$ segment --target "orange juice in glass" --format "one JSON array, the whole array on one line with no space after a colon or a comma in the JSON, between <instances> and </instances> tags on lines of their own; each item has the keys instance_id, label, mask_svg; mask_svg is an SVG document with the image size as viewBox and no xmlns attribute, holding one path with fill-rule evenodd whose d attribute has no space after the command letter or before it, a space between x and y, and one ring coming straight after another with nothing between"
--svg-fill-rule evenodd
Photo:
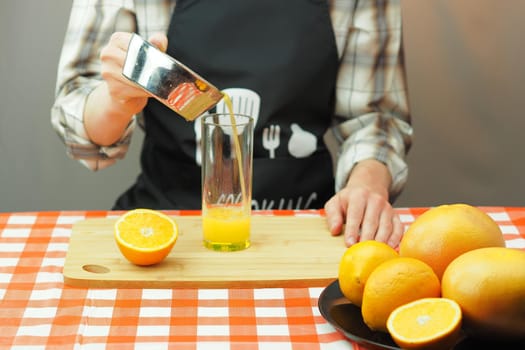
<instances>
[{"instance_id":1,"label":"orange juice in glass","mask_svg":"<svg viewBox=\"0 0 525 350\"><path fill-rule=\"evenodd\" d=\"M253 136L253 119L248 116L236 114L211 114L201 118L202 134L202 212L203 240L204 246L210 249L220 251L235 251L244 249L250 246L251 189L252 180Z\"/></svg>"},{"instance_id":2,"label":"orange juice in glass","mask_svg":"<svg viewBox=\"0 0 525 350\"><path fill-rule=\"evenodd\" d=\"M212 250L229 251L241 250L250 246L250 213L241 207L226 206L222 207L208 208L203 211L203 220L202 220L204 240L204 245Z\"/></svg>"}]
</instances>

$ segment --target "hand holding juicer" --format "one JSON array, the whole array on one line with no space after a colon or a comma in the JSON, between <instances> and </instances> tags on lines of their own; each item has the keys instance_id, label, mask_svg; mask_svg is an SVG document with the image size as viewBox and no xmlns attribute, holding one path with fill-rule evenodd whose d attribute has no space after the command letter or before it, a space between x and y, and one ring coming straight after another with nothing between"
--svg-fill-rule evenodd
<instances>
[{"instance_id":1,"label":"hand holding juicer","mask_svg":"<svg viewBox=\"0 0 525 350\"><path fill-rule=\"evenodd\" d=\"M222 99L223 95L217 88L186 66L172 57L164 53L138 35L133 34L129 44L128 50L123 69L123 75L131 81L146 91L162 103L179 114L187 120L192 121L205 112L212 108Z\"/></svg>"}]
</instances>

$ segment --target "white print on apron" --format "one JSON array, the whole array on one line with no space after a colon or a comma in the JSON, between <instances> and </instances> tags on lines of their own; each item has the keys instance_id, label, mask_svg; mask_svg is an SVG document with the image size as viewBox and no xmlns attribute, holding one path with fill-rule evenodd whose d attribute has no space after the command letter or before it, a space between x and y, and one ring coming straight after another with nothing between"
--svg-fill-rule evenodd
<instances>
[{"instance_id":1,"label":"white print on apron","mask_svg":"<svg viewBox=\"0 0 525 350\"><path fill-rule=\"evenodd\" d=\"M316 192L312 192L309 196L303 205L303 198L304 197L300 196L295 203L293 199L286 199L282 198L279 200L277 206L274 200L270 200L264 199L260 201L252 198L252 210L281 210L285 209L290 210L298 210L310 208L311 203L316 200L318 196Z\"/></svg>"},{"instance_id":2,"label":"white print on apron","mask_svg":"<svg viewBox=\"0 0 525 350\"><path fill-rule=\"evenodd\" d=\"M261 100L260 96L254 91L242 88L229 88L221 91L228 95L232 102L234 114L243 114L252 117L254 121L254 130L259 116ZM195 160L198 165L202 165L201 152L201 148L200 144L202 135L201 134L201 126L200 119L202 116L194 121L194 126L196 146ZM223 99L216 105L216 113L229 113ZM205 115L210 113L206 113Z\"/></svg>"}]
</instances>

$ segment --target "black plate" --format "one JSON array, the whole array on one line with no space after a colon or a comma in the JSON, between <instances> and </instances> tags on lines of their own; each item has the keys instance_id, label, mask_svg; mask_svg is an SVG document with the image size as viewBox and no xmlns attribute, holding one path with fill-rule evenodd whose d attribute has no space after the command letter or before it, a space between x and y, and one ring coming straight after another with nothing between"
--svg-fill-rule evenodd
<instances>
[{"instance_id":1,"label":"black plate","mask_svg":"<svg viewBox=\"0 0 525 350\"><path fill-rule=\"evenodd\" d=\"M362 318L360 308L355 305L350 303L341 293L338 280L336 280L326 287L320 295L318 302L318 306L321 314L327 321L346 337L356 343L364 346L368 349L374 350L393 349L400 349L394 342L388 333L373 331L365 324Z\"/></svg>"},{"instance_id":2,"label":"black plate","mask_svg":"<svg viewBox=\"0 0 525 350\"><path fill-rule=\"evenodd\" d=\"M399 350L399 348L387 333L370 330L363 321L360 308L349 302L342 294L339 287L339 282L336 280L326 287L320 295L318 302L318 307L322 316L334 327L347 338L371 350ZM483 348L500 349L525 349L525 342L512 343L490 342L486 340L476 340L468 337L464 337L454 346L453 350L471 350Z\"/></svg>"}]
</instances>

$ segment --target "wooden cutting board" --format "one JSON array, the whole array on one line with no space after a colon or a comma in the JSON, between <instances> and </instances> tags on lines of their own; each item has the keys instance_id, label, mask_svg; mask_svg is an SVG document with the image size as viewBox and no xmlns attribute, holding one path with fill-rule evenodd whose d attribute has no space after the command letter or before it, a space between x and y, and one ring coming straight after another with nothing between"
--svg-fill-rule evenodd
<instances>
[{"instance_id":1,"label":"wooden cutting board","mask_svg":"<svg viewBox=\"0 0 525 350\"><path fill-rule=\"evenodd\" d=\"M201 216L173 216L179 225L179 237L169 256L161 263L153 266L141 267L129 263L121 254L113 240L113 225L116 220L111 218L89 219L74 224L63 271L65 283L72 286L103 288L240 288L325 286L337 278L339 262L346 248L342 236L332 237L327 229L324 216L274 216L252 215L252 245L246 250L235 252L217 252L209 250L202 245Z\"/></svg>"}]
</instances>

